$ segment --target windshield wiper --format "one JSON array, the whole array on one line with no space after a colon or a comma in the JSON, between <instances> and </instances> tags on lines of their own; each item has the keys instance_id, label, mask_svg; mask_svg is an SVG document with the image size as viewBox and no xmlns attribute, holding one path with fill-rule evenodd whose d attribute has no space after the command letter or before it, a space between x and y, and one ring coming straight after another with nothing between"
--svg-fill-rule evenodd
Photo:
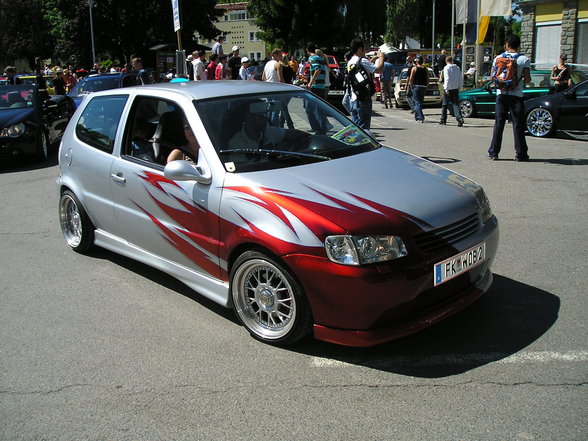
<instances>
[{"instance_id":1,"label":"windshield wiper","mask_svg":"<svg viewBox=\"0 0 588 441\"><path fill-rule=\"evenodd\" d=\"M234 149L220 150L219 153L240 153L264 155L273 155L277 156L282 155L286 156L301 157L311 158L325 160L331 160L331 158L326 156L319 155L308 153L290 151L263 149L248 148L246 149Z\"/></svg>"}]
</instances>

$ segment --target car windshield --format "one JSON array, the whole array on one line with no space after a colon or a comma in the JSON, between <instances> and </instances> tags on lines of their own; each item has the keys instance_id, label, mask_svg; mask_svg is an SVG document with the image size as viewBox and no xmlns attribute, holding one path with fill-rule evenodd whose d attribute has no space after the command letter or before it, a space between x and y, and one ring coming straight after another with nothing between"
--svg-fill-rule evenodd
<instances>
[{"instance_id":1,"label":"car windshield","mask_svg":"<svg viewBox=\"0 0 588 441\"><path fill-rule=\"evenodd\" d=\"M82 97L90 93L105 90L111 89L118 88L119 82L119 76L114 76L112 77L97 77L93 78L89 77L79 82L72 90L69 94L69 96L74 97Z\"/></svg>"},{"instance_id":2,"label":"car windshield","mask_svg":"<svg viewBox=\"0 0 588 441\"><path fill-rule=\"evenodd\" d=\"M196 106L213 144L227 171L238 172L266 170L324 161L352 155L379 147L378 143L339 112L309 92L301 90L295 92L220 98L196 102Z\"/></svg>"},{"instance_id":3,"label":"car windshield","mask_svg":"<svg viewBox=\"0 0 588 441\"><path fill-rule=\"evenodd\" d=\"M35 102L35 89L29 85L5 85L0 87L0 111L21 108L30 108L34 106Z\"/></svg>"}]
</instances>

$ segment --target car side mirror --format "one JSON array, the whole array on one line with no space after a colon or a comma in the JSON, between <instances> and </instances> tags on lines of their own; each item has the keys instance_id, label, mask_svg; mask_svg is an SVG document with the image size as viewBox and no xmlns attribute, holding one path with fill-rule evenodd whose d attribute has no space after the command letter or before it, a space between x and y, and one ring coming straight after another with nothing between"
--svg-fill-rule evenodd
<instances>
[{"instance_id":1,"label":"car side mirror","mask_svg":"<svg viewBox=\"0 0 588 441\"><path fill-rule=\"evenodd\" d=\"M167 164L164 168L164 176L170 180L181 181L195 181L202 184L210 184L212 181L212 177L210 171L206 170L187 161L183 160L176 160Z\"/></svg>"},{"instance_id":2,"label":"car side mirror","mask_svg":"<svg viewBox=\"0 0 588 441\"><path fill-rule=\"evenodd\" d=\"M575 99L576 97L576 93L575 89L573 90L569 90L564 93L565 98L570 99Z\"/></svg>"}]
</instances>

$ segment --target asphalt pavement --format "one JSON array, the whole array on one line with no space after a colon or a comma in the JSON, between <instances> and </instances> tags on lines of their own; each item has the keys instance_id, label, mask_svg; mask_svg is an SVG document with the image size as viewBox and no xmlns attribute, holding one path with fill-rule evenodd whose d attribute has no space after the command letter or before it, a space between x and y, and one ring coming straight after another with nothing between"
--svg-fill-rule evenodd
<instances>
[{"instance_id":1,"label":"asphalt pavement","mask_svg":"<svg viewBox=\"0 0 588 441\"><path fill-rule=\"evenodd\" d=\"M493 120L469 118L461 129L451 117L447 126L439 126L440 108L425 108L426 123L416 124L407 110L384 109L374 104L373 132L380 141L446 166L479 182L485 189L500 223L501 239L494 270L495 284L485 296L463 312L418 334L374 348L351 349L311 340L287 349L258 343L238 324L231 311L219 307L163 273L101 249L83 256L70 251L62 237L57 216L56 153L46 165L24 164L0 165L0 440L8 440L434 440L585 440L588 432L587 401L588 346L586 322L588 279L588 142L528 138L530 162L514 162L512 126L506 125L501 161L485 160Z\"/></svg>"}]
</instances>

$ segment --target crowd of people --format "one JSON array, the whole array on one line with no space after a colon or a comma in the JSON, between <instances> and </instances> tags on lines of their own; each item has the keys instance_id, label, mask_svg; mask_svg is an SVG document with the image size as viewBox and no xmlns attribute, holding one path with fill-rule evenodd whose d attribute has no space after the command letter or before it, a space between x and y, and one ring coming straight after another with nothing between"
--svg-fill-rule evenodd
<instances>
[{"instance_id":1,"label":"crowd of people","mask_svg":"<svg viewBox=\"0 0 588 441\"><path fill-rule=\"evenodd\" d=\"M306 46L306 56L298 60L293 56L289 56L279 48L272 49L270 58L258 69L250 69L252 62L247 56L240 57L240 46L232 46L230 55L223 52L223 36L218 36L208 59L204 50L196 50L186 58L185 74L178 75L172 70L165 76L164 81L256 80L290 83L304 87L321 99L326 99L331 77L328 59L315 43L309 42ZM346 65L342 104L349 113L353 122L362 128L370 130L373 101L374 76L378 74L381 87L381 102L384 108L392 107L392 84L394 80L394 66L382 51L368 57L364 41L356 37L351 42L345 57ZM455 117L459 128L465 124L459 109L458 95L465 81L476 76L475 62L463 73L453 57L444 50L435 59L418 56L408 58L409 73L407 83L407 99L416 122L424 123L423 103L429 80L429 73L425 63L429 62L443 87L442 110L439 124L446 125L448 111ZM524 83L530 82L530 67L528 58L518 52L521 41L517 35L509 36L503 57L512 57L515 61L518 79L513 89L496 88L496 117L492 140L487 157L492 160L498 159L507 115L511 115L515 140L516 160L521 161L528 160L523 121L524 108L522 90ZM72 89L81 78L87 75L111 72L133 72L137 77L137 84L155 83L152 73L144 68L141 58L135 58L125 66L113 66L108 70L96 63L90 70L76 69L71 65L66 68L58 66L47 66L34 72L39 85L39 93L47 95L45 77L51 76L55 94L65 94ZM553 66L550 79L554 81L553 92L560 92L571 85L570 70L563 55L557 65ZM13 65L4 69L7 84L19 84L20 80ZM319 131L322 121L314 121Z\"/></svg>"}]
</instances>

